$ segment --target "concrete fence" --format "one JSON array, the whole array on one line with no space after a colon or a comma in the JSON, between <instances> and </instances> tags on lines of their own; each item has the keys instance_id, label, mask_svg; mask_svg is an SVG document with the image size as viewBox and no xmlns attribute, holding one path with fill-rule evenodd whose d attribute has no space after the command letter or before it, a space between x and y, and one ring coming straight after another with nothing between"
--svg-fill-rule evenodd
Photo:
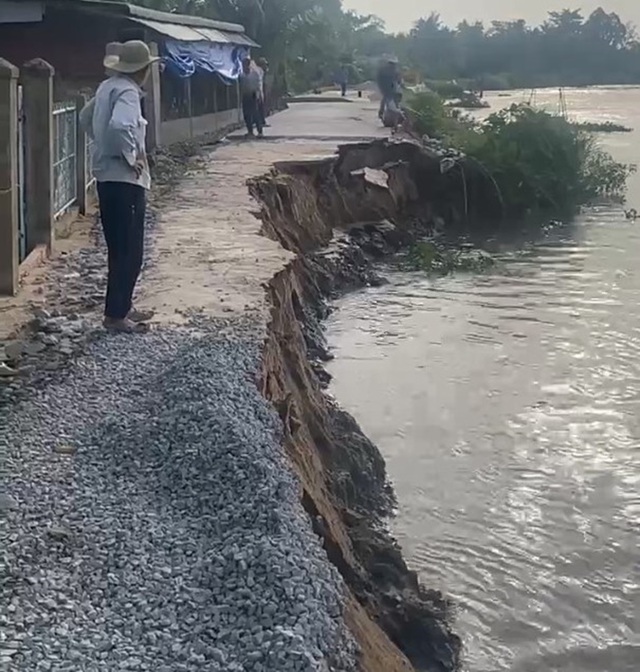
<instances>
[{"instance_id":1,"label":"concrete fence","mask_svg":"<svg viewBox=\"0 0 640 672\"><path fill-rule=\"evenodd\" d=\"M159 137L163 144L171 144L224 130L240 123L242 117L238 82L226 82L215 73L196 73L188 78L180 78L170 72L164 72L161 78L160 107L161 122L159 129Z\"/></svg>"},{"instance_id":2,"label":"concrete fence","mask_svg":"<svg viewBox=\"0 0 640 672\"><path fill-rule=\"evenodd\" d=\"M13 294L17 290L19 274L19 197L18 164L18 69L6 60L0 58L0 292Z\"/></svg>"},{"instance_id":3,"label":"concrete fence","mask_svg":"<svg viewBox=\"0 0 640 672\"><path fill-rule=\"evenodd\" d=\"M33 253L50 254L55 242L54 225L56 219L75 207L84 215L88 193L92 187L88 141L78 122L79 113L85 103L84 96L55 106L53 100L53 68L44 60L36 59L24 64L21 69L0 58L0 294L14 295L18 290L20 265Z\"/></svg>"}]
</instances>

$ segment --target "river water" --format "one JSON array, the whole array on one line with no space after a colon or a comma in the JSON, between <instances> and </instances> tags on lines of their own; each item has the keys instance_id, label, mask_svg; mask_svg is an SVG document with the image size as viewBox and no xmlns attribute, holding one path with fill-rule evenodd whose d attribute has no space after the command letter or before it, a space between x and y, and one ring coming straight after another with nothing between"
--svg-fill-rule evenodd
<instances>
[{"instance_id":1,"label":"river water","mask_svg":"<svg viewBox=\"0 0 640 672\"><path fill-rule=\"evenodd\" d=\"M400 502L394 529L409 562L429 587L437 587L456 600L457 629L465 643L465 669L475 672L628 672L640 670L640 222L627 221L620 206L592 209L568 225L528 240L495 242L499 264L490 274L453 276L435 279L389 270L390 285L347 295L329 321L328 334L336 358L330 365L333 393L383 451ZM634 134L604 135L601 142L621 161L640 162L640 89L566 90L568 113L584 120L612 120L635 128ZM628 205L640 208L640 176L629 181ZM536 93L536 102L557 109L558 91ZM510 98L492 98L494 109L530 95L517 93Z\"/></svg>"}]
</instances>

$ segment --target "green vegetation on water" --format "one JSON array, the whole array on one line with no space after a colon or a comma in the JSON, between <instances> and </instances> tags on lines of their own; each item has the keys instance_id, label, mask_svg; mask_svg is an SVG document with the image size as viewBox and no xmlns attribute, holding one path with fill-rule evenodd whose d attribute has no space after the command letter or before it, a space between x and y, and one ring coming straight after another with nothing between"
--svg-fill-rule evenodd
<instances>
[{"instance_id":1,"label":"green vegetation on water","mask_svg":"<svg viewBox=\"0 0 640 672\"><path fill-rule=\"evenodd\" d=\"M573 122L573 125L579 129L587 132L596 133L630 133L634 129L609 121L604 122Z\"/></svg>"},{"instance_id":2,"label":"green vegetation on water","mask_svg":"<svg viewBox=\"0 0 640 672\"><path fill-rule=\"evenodd\" d=\"M411 95L406 103L415 133L441 140L445 144L462 152L472 164L480 168L490 177L508 213L517 216L536 210L558 214L569 212L578 206L601 198L623 196L627 178L636 168L615 161L608 153L601 149L593 135L563 117L523 104L516 104L492 114L482 124L447 108L441 98L430 91Z\"/></svg>"},{"instance_id":3,"label":"green vegetation on water","mask_svg":"<svg viewBox=\"0 0 640 672\"><path fill-rule=\"evenodd\" d=\"M483 272L496 265L494 258L482 250L475 248L446 246L434 241L421 241L412 246L407 256L408 267L414 270L422 270L430 274L443 275L448 275L457 271L464 272Z\"/></svg>"}]
</instances>

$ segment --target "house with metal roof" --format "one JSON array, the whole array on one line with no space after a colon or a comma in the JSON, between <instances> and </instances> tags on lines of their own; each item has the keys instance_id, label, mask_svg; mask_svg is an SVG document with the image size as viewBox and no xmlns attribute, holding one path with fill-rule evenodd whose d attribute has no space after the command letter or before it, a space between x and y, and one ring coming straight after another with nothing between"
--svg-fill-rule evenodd
<instances>
[{"instance_id":1,"label":"house with metal roof","mask_svg":"<svg viewBox=\"0 0 640 672\"><path fill-rule=\"evenodd\" d=\"M0 56L19 66L33 58L43 58L55 68L54 96L64 101L80 91L92 91L104 77L103 59L106 45L131 39L140 39L156 45L163 61L160 89L163 142L170 142L211 130L212 115L216 115L215 126L219 127L239 117L239 99L237 85L242 57L258 45L247 35L241 25L200 17L158 11L124 2L105 0L0 0Z\"/></svg>"}]
</instances>

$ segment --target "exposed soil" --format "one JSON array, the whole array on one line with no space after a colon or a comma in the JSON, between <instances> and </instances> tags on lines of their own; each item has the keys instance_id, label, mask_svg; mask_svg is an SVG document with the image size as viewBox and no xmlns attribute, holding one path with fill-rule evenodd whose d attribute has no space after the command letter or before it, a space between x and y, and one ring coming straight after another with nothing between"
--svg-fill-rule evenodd
<instances>
[{"instance_id":1,"label":"exposed soil","mask_svg":"<svg viewBox=\"0 0 640 672\"><path fill-rule=\"evenodd\" d=\"M384 141L343 146L336 157L315 162L278 164L270 174L248 183L253 196L262 204L263 233L297 255L269 284L272 315L264 356L262 391L277 407L285 427L287 449L304 487L303 502L332 562L338 567L354 598L347 617L362 646L362 669L371 672L390 672L394 670L458 670L461 642L451 627L451 606L440 592L423 587L405 563L398 546L384 524L391 513L395 497L388 483L384 460L353 419L324 392L329 378L321 363L328 358L321 325L329 310L328 300L349 289L382 281L375 271L375 260L395 251L416 238L450 222L456 224L456 197L451 180L441 173L439 159L415 143Z\"/></svg>"}]
</instances>

